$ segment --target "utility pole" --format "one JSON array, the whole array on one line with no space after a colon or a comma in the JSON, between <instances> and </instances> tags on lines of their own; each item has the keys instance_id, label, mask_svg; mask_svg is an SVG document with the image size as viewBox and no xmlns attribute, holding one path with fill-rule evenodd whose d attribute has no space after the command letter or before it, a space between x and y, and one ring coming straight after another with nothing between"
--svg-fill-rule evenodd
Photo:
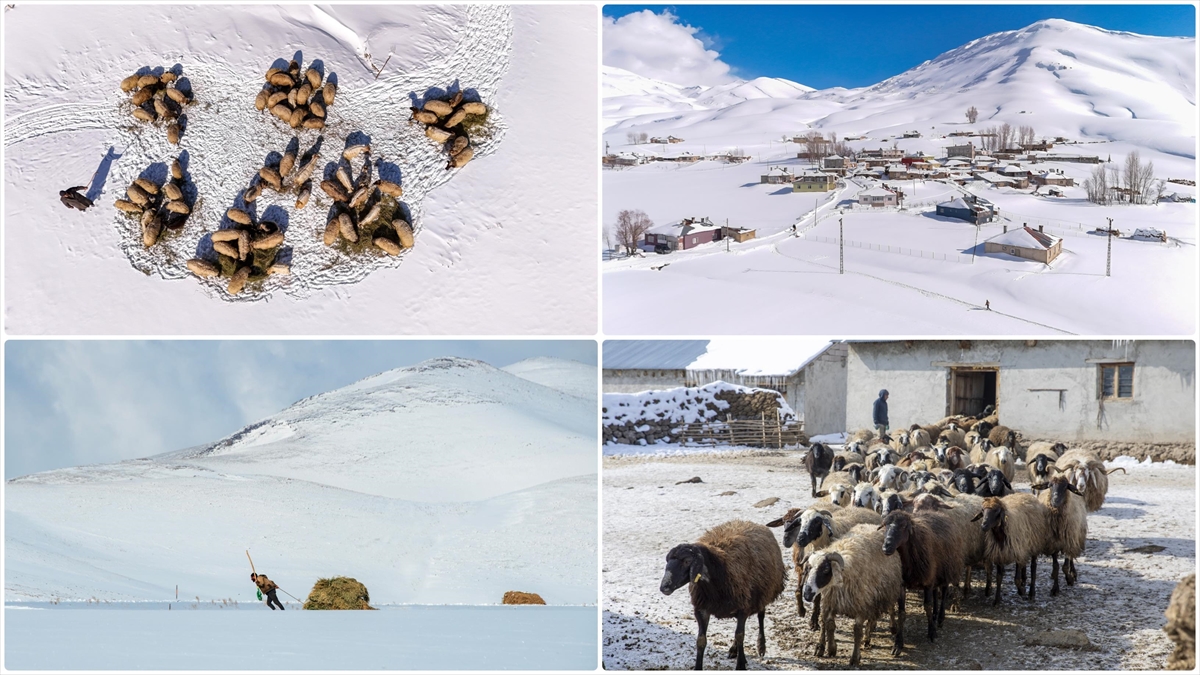
<instances>
[{"instance_id":1,"label":"utility pole","mask_svg":"<svg viewBox=\"0 0 1200 675\"><path fill-rule=\"evenodd\" d=\"M1111 258L1112 246L1111 248L1113 224L1112 223L1112 218L1107 218L1108 222L1107 245L1106 278L1111 276Z\"/></svg>"},{"instance_id":2,"label":"utility pole","mask_svg":"<svg viewBox=\"0 0 1200 675\"><path fill-rule=\"evenodd\" d=\"M975 243L972 249L972 259L971 264L975 263L976 251L977 251L979 234L980 234L981 225L977 221L976 226L975 239Z\"/></svg>"},{"instance_id":3,"label":"utility pole","mask_svg":"<svg viewBox=\"0 0 1200 675\"><path fill-rule=\"evenodd\" d=\"M727 252L731 251L730 250L730 246L729 241L730 237L726 235L724 238L725 238L727 247ZM728 230L728 217L726 220L726 228L724 229Z\"/></svg>"},{"instance_id":4,"label":"utility pole","mask_svg":"<svg viewBox=\"0 0 1200 675\"><path fill-rule=\"evenodd\" d=\"M844 237L843 218L839 217L839 274L844 274Z\"/></svg>"}]
</instances>

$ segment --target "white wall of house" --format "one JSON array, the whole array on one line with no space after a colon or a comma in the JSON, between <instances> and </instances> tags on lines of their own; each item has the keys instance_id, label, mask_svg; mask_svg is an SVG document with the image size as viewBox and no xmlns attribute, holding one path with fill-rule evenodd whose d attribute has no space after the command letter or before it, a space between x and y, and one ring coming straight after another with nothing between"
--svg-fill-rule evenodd
<instances>
[{"instance_id":1,"label":"white wall of house","mask_svg":"<svg viewBox=\"0 0 1200 675\"><path fill-rule=\"evenodd\" d=\"M847 412L846 406L847 396L847 346L843 343L834 343L822 354L807 365L804 370L806 386L805 417L805 433L810 436L824 434L837 433L846 430Z\"/></svg>"},{"instance_id":2,"label":"white wall of house","mask_svg":"<svg viewBox=\"0 0 1200 675\"><path fill-rule=\"evenodd\" d=\"M1195 440L1195 346L1191 341L1078 341L1058 340L968 341L850 342L847 364L847 429L871 428L871 407L879 389L889 389L889 415L892 428L935 421L947 415L949 370L953 366L998 366L998 396L1001 423L1019 430L1025 437L1063 440L1162 443L1183 443ZM1099 371L1101 363L1134 362L1133 398L1101 401Z\"/></svg>"}]
</instances>

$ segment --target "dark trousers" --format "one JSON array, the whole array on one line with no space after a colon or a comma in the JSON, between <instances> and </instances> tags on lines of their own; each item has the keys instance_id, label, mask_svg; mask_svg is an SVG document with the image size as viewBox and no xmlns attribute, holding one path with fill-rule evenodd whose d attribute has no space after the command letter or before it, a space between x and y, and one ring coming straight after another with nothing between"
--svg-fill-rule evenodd
<instances>
[{"instance_id":1,"label":"dark trousers","mask_svg":"<svg viewBox=\"0 0 1200 675\"><path fill-rule=\"evenodd\" d=\"M284 607L277 597L276 590L272 589L266 593L267 599L267 605L273 610L275 610L277 605L279 610L284 610Z\"/></svg>"}]
</instances>

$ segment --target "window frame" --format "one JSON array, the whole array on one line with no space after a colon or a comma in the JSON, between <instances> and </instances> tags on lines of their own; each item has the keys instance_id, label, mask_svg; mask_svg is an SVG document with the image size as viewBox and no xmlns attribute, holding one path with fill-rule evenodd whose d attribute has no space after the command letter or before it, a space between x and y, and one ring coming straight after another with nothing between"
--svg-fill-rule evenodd
<instances>
[{"instance_id":1,"label":"window frame","mask_svg":"<svg viewBox=\"0 0 1200 675\"><path fill-rule=\"evenodd\" d=\"M1114 401L1129 401L1136 398L1136 391L1134 386L1135 362L1128 361L1097 364L1097 389L1098 399L1105 402ZM1121 396L1121 368L1129 368L1128 386L1129 392L1128 396ZM1113 371L1112 394L1105 394L1105 373L1109 370Z\"/></svg>"}]
</instances>

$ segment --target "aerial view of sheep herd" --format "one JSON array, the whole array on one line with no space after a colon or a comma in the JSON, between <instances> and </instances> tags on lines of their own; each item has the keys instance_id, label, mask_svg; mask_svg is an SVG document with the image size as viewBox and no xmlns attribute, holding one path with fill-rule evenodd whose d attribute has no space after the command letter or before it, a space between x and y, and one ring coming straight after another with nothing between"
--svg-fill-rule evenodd
<instances>
[{"instance_id":1,"label":"aerial view of sheep herd","mask_svg":"<svg viewBox=\"0 0 1200 675\"><path fill-rule=\"evenodd\" d=\"M957 414L934 420L898 420L894 399L890 427L883 425L774 445L769 427L760 443L684 442L696 425L674 437L626 439L607 433L604 477L604 662L606 669L1005 669L1194 669L1195 473L1193 444L1195 404L1191 343L1183 342L1171 370L1171 398L1183 415L1173 447L1087 440L1065 429L1060 439L1006 425L1004 405L989 405L976 415ZM674 398L701 402L704 388L605 394L606 415L616 406L645 407L645 418L663 417L663 403ZM606 352L606 392L631 386L633 376L610 365ZM816 416L815 374L805 369L809 420ZM887 392L880 392L873 411L869 397L859 406L879 420L879 400L887 420ZM850 361L872 348L850 344ZM1027 419L1031 413L1015 409L1008 419ZM1137 381L1146 397L1150 379ZM699 363L689 377L704 377Z\"/></svg>"}]
</instances>

